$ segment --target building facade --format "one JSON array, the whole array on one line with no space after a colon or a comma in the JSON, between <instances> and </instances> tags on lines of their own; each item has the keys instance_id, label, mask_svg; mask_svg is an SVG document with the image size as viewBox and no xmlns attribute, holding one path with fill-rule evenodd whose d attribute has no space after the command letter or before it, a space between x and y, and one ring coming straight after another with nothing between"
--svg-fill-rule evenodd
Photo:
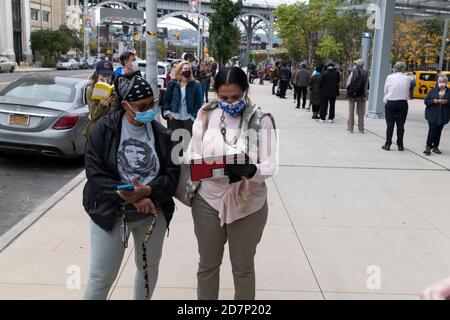
<instances>
[{"instance_id":1,"label":"building facade","mask_svg":"<svg viewBox=\"0 0 450 320\"><path fill-rule=\"evenodd\" d=\"M81 0L0 0L0 35L0 56L5 56L19 63L23 61L32 62L32 53L30 43L31 32L43 29L57 30L61 25L66 23L67 8L73 6L79 6Z\"/></svg>"}]
</instances>

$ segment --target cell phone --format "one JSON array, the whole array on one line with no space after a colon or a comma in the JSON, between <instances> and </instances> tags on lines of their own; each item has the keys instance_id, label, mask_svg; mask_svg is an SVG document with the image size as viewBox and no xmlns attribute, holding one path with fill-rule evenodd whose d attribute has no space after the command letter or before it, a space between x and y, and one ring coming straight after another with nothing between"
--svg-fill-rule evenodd
<instances>
[{"instance_id":1,"label":"cell phone","mask_svg":"<svg viewBox=\"0 0 450 320\"><path fill-rule=\"evenodd\" d=\"M133 184L123 184L125 185L121 185L117 186L117 190L120 191L134 191L135 189L135 188Z\"/></svg>"}]
</instances>

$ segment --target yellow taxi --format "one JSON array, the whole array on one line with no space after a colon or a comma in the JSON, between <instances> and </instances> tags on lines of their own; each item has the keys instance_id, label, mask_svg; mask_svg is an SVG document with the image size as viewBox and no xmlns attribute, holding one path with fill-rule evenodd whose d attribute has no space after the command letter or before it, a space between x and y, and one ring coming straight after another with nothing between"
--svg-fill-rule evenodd
<instances>
[{"instance_id":1,"label":"yellow taxi","mask_svg":"<svg viewBox=\"0 0 450 320\"><path fill-rule=\"evenodd\" d=\"M436 86L437 76L437 71L416 71L411 74L416 80L416 85L414 89L414 98L420 98L424 99L427 96L428 92ZM448 77L450 77L450 72L446 71L441 72ZM450 82L449 87L450 89Z\"/></svg>"}]
</instances>

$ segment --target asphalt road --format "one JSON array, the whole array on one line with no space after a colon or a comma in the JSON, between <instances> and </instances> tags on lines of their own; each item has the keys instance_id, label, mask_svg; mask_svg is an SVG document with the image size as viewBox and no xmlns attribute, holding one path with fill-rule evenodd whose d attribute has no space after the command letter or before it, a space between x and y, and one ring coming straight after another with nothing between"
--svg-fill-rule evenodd
<instances>
[{"instance_id":1,"label":"asphalt road","mask_svg":"<svg viewBox=\"0 0 450 320\"><path fill-rule=\"evenodd\" d=\"M40 205L83 170L83 165L82 160L71 160L52 158L23 155L6 155L0 153L0 235L1 235ZM83 78L88 78L93 70L81 70L79 71L56 71L42 72L72 77ZM10 74L4 73L0 73L0 90L3 90L8 84L21 77L24 73L16 73Z\"/></svg>"}]
</instances>

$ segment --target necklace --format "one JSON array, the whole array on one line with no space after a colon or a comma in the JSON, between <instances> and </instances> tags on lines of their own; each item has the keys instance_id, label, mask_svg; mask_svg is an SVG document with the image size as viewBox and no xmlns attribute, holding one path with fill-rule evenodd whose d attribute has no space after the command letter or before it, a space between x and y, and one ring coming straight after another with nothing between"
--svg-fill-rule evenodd
<instances>
[{"instance_id":1,"label":"necklace","mask_svg":"<svg viewBox=\"0 0 450 320\"><path fill-rule=\"evenodd\" d=\"M238 129L239 129L236 134L233 138L231 142L228 141L226 137L227 130L226 128L225 115L225 111L222 111L222 116L221 114L219 128L221 129L221 133L223 137L224 142L228 145L233 147L234 149L237 145L237 143L240 131L242 127L243 121L243 116L241 116L239 127Z\"/></svg>"}]
</instances>

